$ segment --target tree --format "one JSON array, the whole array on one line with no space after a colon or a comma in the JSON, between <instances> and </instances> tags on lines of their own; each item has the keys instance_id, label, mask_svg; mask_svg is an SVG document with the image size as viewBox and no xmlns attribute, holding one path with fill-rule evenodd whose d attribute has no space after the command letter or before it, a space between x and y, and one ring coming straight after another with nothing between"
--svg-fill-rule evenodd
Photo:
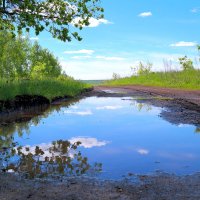
<instances>
[{"instance_id":1,"label":"tree","mask_svg":"<svg viewBox=\"0 0 200 200\"><path fill-rule=\"evenodd\" d=\"M0 31L0 78L14 79L15 78L28 78L32 77L36 78L47 77L57 77L62 74L61 66L57 58L47 49L43 48L36 42L33 45L28 38L23 38L20 36L13 38L10 33L4 31Z\"/></svg>"},{"instance_id":2,"label":"tree","mask_svg":"<svg viewBox=\"0 0 200 200\"><path fill-rule=\"evenodd\" d=\"M11 34L9 34L6 31L0 32L0 77L3 78L9 78L20 77L26 77L28 73L29 69L29 63L28 59L29 61L30 44L28 40L23 39L19 37L15 38L16 39L12 38Z\"/></svg>"},{"instance_id":3,"label":"tree","mask_svg":"<svg viewBox=\"0 0 200 200\"><path fill-rule=\"evenodd\" d=\"M61 67L57 58L47 49L43 48L36 42L35 43L31 48L30 65L30 70L31 76L36 77L37 77L37 73L40 77L58 77L61 73Z\"/></svg>"},{"instance_id":4,"label":"tree","mask_svg":"<svg viewBox=\"0 0 200 200\"><path fill-rule=\"evenodd\" d=\"M35 31L36 36L37 35L44 30L50 32L53 37L59 39L63 41L71 41L72 37L78 40L82 40L78 33L74 31L74 27L75 27L81 30L84 26L89 26L91 17L96 19L103 18L102 14L104 10L100 6L100 0L36 0L0 0L0 30L9 30L14 36L16 32L20 33L25 29L28 33L32 27Z\"/></svg>"}]
</instances>

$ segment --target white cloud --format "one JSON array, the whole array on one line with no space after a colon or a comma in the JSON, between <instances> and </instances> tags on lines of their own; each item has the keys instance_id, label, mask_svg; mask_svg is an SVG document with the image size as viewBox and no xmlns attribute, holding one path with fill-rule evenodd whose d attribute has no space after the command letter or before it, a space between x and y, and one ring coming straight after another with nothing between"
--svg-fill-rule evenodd
<instances>
[{"instance_id":1,"label":"white cloud","mask_svg":"<svg viewBox=\"0 0 200 200\"><path fill-rule=\"evenodd\" d=\"M142 17L148 17L152 16L152 12L144 12L142 13L141 13L137 16Z\"/></svg>"},{"instance_id":2,"label":"white cloud","mask_svg":"<svg viewBox=\"0 0 200 200\"><path fill-rule=\"evenodd\" d=\"M112 57L100 56L96 56L97 59L100 59L110 61L115 61L113 60L117 61L121 61L125 59L121 57Z\"/></svg>"},{"instance_id":3,"label":"white cloud","mask_svg":"<svg viewBox=\"0 0 200 200\"><path fill-rule=\"evenodd\" d=\"M112 22L111 22L106 19L96 19L92 17L89 19L89 21L90 25L86 27L92 27L90 28L96 27L102 24L112 24ZM72 24L78 24L79 22L79 21L83 20L79 17L78 17L74 19Z\"/></svg>"},{"instance_id":4,"label":"white cloud","mask_svg":"<svg viewBox=\"0 0 200 200\"><path fill-rule=\"evenodd\" d=\"M83 54L92 55L94 52L94 50L91 50L83 49L81 50L69 51L65 51L64 54Z\"/></svg>"},{"instance_id":5,"label":"white cloud","mask_svg":"<svg viewBox=\"0 0 200 200\"><path fill-rule=\"evenodd\" d=\"M123 107L121 106L101 106L103 107L98 107L95 109L100 110L115 110L120 109Z\"/></svg>"},{"instance_id":6,"label":"white cloud","mask_svg":"<svg viewBox=\"0 0 200 200\"><path fill-rule=\"evenodd\" d=\"M77 111L68 110L64 111L64 114L69 114L83 116L92 115L93 114L90 110L84 111Z\"/></svg>"},{"instance_id":7,"label":"white cloud","mask_svg":"<svg viewBox=\"0 0 200 200\"><path fill-rule=\"evenodd\" d=\"M74 56L70 58L73 59L80 60L83 59L88 59L92 57L88 55L89 56L85 55L87 56Z\"/></svg>"},{"instance_id":8,"label":"white cloud","mask_svg":"<svg viewBox=\"0 0 200 200\"><path fill-rule=\"evenodd\" d=\"M71 141L69 142L73 144L79 141L80 143L81 141L81 145L79 145L84 147L85 148L99 147L104 146L109 143L106 141L99 141L95 138L78 137L77 137L73 137L75 138L72 138L68 141Z\"/></svg>"},{"instance_id":9,"label":"white cloud","mask_svg":"<svg viewBox=\"0 0 200 200\"><path fill-rule=\"evenodd\" d=\"M197 43L195 42L189 42L182 41L172 44L169 45L172 47L192 47L197 45Z\"/></svg>"},{"instance_id":10,"label":"white cloud","mask_svg":"<svg viewBox=\"0 0 200 200\"><path fill-rule=\"evenodd\" d=\"M138 149L137 152L142 155L148 155L149 153L149 151L145 149Z\"/></svg>"},{"instance_id":11,"label":"white cloud","mask_svg":"<svg viewBox=\"0 0 200 200\"><path fill-rule=\"evenodd\" d=\"M94 18L90 18L89 23L90 23L89 27L96 27L100 25L101 24L111 24L113 23L105 19L98 19L98 20Z\"/></svg>"},{"instance_id":12,"label":"white cloud","mask_svg":"<svg viewBox=\"0 0 200 200\"><path fill-rule=\"evenodd\" d=\"M30 37L30 40L34 41L38 41L40 39L37 37Z\"/></svg>"}]
</instances>

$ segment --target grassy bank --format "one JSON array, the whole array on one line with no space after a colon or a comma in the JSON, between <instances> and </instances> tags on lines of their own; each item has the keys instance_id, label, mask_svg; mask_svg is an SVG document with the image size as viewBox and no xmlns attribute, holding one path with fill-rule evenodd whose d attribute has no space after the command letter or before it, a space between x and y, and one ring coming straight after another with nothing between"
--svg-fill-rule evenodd
<instances>
[{"instance_id":1,"label":"grassy bank","mask_svg":"<svg viewBox=\"0 0 200 200\"><path fill-rule=\"evenodd\" d=\"M155 86L170 88L190 89L194 90L196 89L200 89L200 70L193 70L187 71L181 71L161 72L151 72L146 74L135 76L128 77L116 79L111 80L104 83L106 85L114 86L133 85Z\"/></svg>"},{"instance_id":2,"label":"grassy bank","mask_svg":"<svg viewBox=\"0 0 200 200\"><path fill-rule=\"evenodd\" d=\"M51 78L45 78L47 79L29 80L13 80L15 81L0 80L0 100L12 100L14 99L16 95L39 95L47 98L51 100L56 97L72 96L73 97L78 95L79 94L85 89L90 87L89 85L79 81L75 81L75 80L69 78L69 79L62 80Z\"/></svg>"}]
</instances>

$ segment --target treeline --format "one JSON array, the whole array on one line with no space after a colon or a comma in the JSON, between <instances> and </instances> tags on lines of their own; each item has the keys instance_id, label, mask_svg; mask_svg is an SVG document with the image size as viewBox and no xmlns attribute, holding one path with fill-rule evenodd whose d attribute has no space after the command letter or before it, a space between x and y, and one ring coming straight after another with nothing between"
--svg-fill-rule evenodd
<instances>
[{"instance_id":1,"label":"treeline","mask_svg":"<svg viewBox=\"0 0 200 200\"><path fill-rule=\"evenodd\" d=\"M1 31L0 34L0 79L21 79L28 78L28 79L52 77L57 77L62 74L62 70L58 60L49 50L40 46L38 42L33 43L26 37L18 36L13 39L12 35L5 31Z\"/></svg>"},{"instance_id":2,"label":"treeline","mask_svg":"<svg viewBox=\"0 0 200 200\"><path fill-rule=\"evenodd\" d=\"M0 112L5 108L4 103L8 100L14 100L18 96L28 95L31 96L43 96L51 101L57 97L73 97L78 95L90 86L82 82L74 80L73 78L68 76L63 72L58 60L48 49L44 48L37 42L32 43L27 36L26 38L19 36L13 38L12 35L7 32L0 31Z\"/></svg>"}]
</instances>

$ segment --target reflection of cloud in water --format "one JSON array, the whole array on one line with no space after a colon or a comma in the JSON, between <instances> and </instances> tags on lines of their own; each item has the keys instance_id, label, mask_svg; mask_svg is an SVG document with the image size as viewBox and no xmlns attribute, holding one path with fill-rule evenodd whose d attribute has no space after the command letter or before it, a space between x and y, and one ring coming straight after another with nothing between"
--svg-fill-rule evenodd
<instances>
[{"instance_id":1,"label":"reflection of cloud in water","mask_svg":"<svg viewBox=\"0 0 200 200\"><path fill-rule=\"evenodd\" d=\"M104 106L100 107L96 107L97 110L115 110L123 108L122 106Z\"/></svg>"},{"instance_id":2,"label":"reflection of cloud in water","mask_svg":"<svg viewBox=\"0 0 200 200\"><path fill-rule=\"evenodd\" d=\"M145 149L140 148L142 149L137 149L137 152L142 155L148 155L149 154L149 150Z\"/></svg>"},{"instance_id":3,"label":"reflection of cloud in water","mask_svg":"<svg viewBox=\"0 0 200 200\"><path fill-rule=\"evenodd\" d=\"M77 111L67 110L63 112L66 114L78 115L83 116L91 115L94 114L90 111L92 110L81 111Z\"/></svg>"},{"instance_id":4,"label":"reflection of cloud in water","mask_svg":"<svg viewBox=\"0 0 200 200\"><path fill-rule=\"evenodd\" d=\"M79 108L78 106L72 106L69 108L74 109L75 109L75 110Z\"/></svg>"},{"instance_id":5,"label":"reflection of cloud in water","mask_svg":"<svg viewBox=\"0 0 200 200\"><path fill-rule=\"evenodd\" d=\"M79 142L77 141L81 142L80 146L84 146L82 147L86 148L99 147L104 146L109 143L108 141L104 141L103 139L103 141L99 141L95 138L78 137L77 137L73 137L75 138L71 138L69 141L72 143Z\"/></svg>"},{"instance_id":6,"label":"reflection of cloud in water","mask_svg":"<svg viewBox=\"0 0 200 200\"><path fill-rule=\"evenodd\" d=\"M190 125L186 124L179 124L178 127L183 128L190 127Z\"/></svg>"}]
</instances>

